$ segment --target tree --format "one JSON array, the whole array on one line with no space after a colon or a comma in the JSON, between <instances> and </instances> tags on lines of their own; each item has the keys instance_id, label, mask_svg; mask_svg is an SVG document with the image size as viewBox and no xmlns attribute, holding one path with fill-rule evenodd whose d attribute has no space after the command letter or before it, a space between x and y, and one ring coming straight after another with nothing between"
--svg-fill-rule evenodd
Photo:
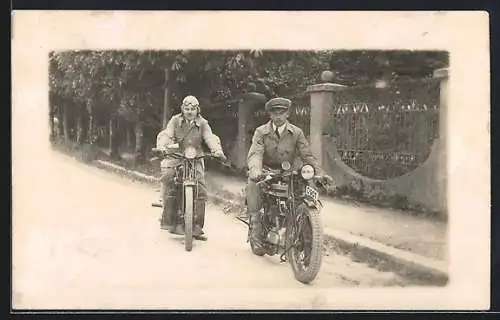
<instances>
[{"instance_id":1,"label":"tree","mask_svg":"<svg viewBox=\"0 0 500 320\"><path fill-rule=\"evenodd\" d=\"M107 142L113 155L117 154L119 146L126 136L132 137L132 127L135 137L135 152L144 153L144 139L151 142L163 125L165 84L171 94L168 103L169 110L166 114L170 116L186 94L195 94L207 112L225 114L227 105L238 101L245 92L254 91L262 93L270 98L278 95L293 98L305 92L307 86L319 82L322 70L332 69L336 75L336 81L349 85L367 84L381 78L388 78L393 81L406 76L426 76L434 69L447 64L447 55L439 52L381 51L312 51L256 50L213 51L195 50L152 51L65 51L50 54L50 85L52 114L59 113L66 139L69 141L71 121L76 122L77 141L85 141L93 145L101 135L97 131L109 131ZM165 69L170 74L169 81L165 83Z\"/></svg>"},{"instance_id":2,"label":"tree","mask_svg":"<svg viewBox=\"0 0 500 320\"><path fill-rule=\"evenodd\" d=\"M375 80L382 79L392 82L398 81L407 78L421 78L430 77L435 69L445 67L449 64L447 52L439 51L431 51L393 50L389 51L359 50L354 51L348 50L330 51L330 69L335 72L336 81L349 86L372 84Z\"/></svg>"}]
</instances>

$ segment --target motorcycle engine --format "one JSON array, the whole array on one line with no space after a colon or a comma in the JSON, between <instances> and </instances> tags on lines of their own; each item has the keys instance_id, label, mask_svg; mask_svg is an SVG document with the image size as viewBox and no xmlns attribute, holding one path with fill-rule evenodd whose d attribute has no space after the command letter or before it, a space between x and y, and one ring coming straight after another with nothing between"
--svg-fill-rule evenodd
<instances>
[{"instance_id":1,"label":"motorcycle engine","mask_svg":"<svg viewBox=\"0 0 500 320\"><path fill-rule=\"evenodd\" d=\"M283 198L288 198L288 184L279 182L278 183L274 183L270 184L268 189L265 192L276 197Z\"/></svg>"}]
</instances>

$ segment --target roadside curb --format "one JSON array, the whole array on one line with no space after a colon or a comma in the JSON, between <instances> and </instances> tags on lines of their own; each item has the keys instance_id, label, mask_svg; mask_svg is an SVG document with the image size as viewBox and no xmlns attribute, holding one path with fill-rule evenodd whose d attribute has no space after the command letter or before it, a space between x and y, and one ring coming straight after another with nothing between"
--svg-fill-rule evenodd
<instances>
[{"instance_id":1,"label":"roadside curb","mask_svg":"<svg viewBox=\"0 0 500 320\"><path fill-rule=\"evenodd\" d=\"M442 286L448 284L448 274L445 263L431 259L403 250L387 246L379 242L330 228L324 228L324 234L325 240L336 243L340 249L349 254L354 258L360 260L369 260L378 264L383 263L385 269L393 271L403 276L422 279L429 282ZM94 160L97 166L117 172L134 179L156 185L158 184L158 179L152 176L124 168L107 161L99 160ZM228 199L211 192L209 187L208 197L216 202L223 203L228 206L241 207L241 203L234 200Z\"/></svg>"},{"instance_id":2,"label":"roadside curb","mask_svg":"<svg viewBox=\"0 0 500 320\"><path fill-rule=\"evenodd\" d=\"M131 177L135 179L140 180L149 184L153 184L155 185L159 184L158 178L135 171L127 169L123 167L104 160L95 160L94 162L97 166L123 174L125 176ZM215 194L209 192L208 194L209 198L220 202L224 202L228 204L236 206L239 204L234 201L229 200Z\"/></svg>"},{"instance_id":3,"label":"roadside curb","mask_svg":"<svg viewBox=\"0 0 500 320\"><path fill-rule=\"evenodd\" d=\"M448 275L445 263L437 261L403 250L388 246L368 238L359 236L338 230L327 228L324 231L325 236L336 243L343 251L350 252L353 257L358 260L366 260L375 261L386 265L382 268L393 271L405 277L417 278L441 286L448 284Z\"/></svg>"}]
</instances>

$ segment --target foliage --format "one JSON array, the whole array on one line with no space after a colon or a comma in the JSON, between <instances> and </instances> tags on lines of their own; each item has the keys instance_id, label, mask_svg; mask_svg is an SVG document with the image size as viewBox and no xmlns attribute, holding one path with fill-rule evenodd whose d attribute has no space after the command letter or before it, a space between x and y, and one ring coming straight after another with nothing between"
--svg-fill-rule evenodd
<instances>
[{"instance_id":1,"label":"foliage","mask_svg":"<svg viewBox=\"0 0 500 320\"><path fill-rule=\"evenodd\" d=\"M357 201L374 206L384 208L389 208L395 210L402 210L417 216L423 216L428 218L432 218L437 220L446 221L447 217L445 212L440 212L425 206L424 204L413 202L405 196L398 193L398 192L388 188L385 188L383 183L364 183L362 179L353 179L348 183L336 188L330 188L326 190L326 194L330 196Z\"/></svg>"},{"instance_id":2,"label":"foliage","mask_svg":"<svg viewBox=\"0 0 500 320\"><path fill-rule=\"evenodd\" d=\"M319 76L323 70L330 69L334 71L337 81L351 85L368 83L389 73L392 80L406 75L425 76L433 69L447 64L447 54L431 52L422 53L402 51L381 52L371 51L297 51L255 50L214 51L192 50L158 51L63 51L50 53L50 97L66 104L85 106L90 116L94 118L98 125L106 125L109 117L117 115L122 121L144 125L146 130L157 132L162 126L162 112L165 89L165 70L169 70L170 106L176 108L186 94L194 94L199 98L204 108L219 108L222 113L227 110L226 106L239 100L244 92L255 91L265 94L268 98L280 95L292 97L305 91L308 85L320 82Z\"/></svg>"},{"instance_id":3,"label":"foliage","mask_svg":"<svg viewBox=\"0 0 500 320\"><path fill-rule=\"evenodd\" d=\"M264 94L269 98L276 96L295 97L301 95L309 85L320 82L320 75L323 70L333 70L335 77L333 81L350 86L371 84L381 78L393 83L404 78L429 77L435 69L449 65L446 52L382 51L336 51L330 50L314 51L254 50L210 51L196 50L150 51L63 51L49 53L49 74L51 113L59 112L54 107L64 105L66 114L82 116L82 110L86 110L87 121L91 138L106 131L101 129L109 125L109 120L114 118L129 128L134 125L144 131L145 140L154 141L154 137L162 127L163 107L165 91L165 71L168 70L171 99L168 105L178 107L183 97L188 94L196 95L204 107L223 114L228 113L228 106L237 101L247 92L256 91ZM86 156L89 160L95 157L93 146L87 146ZM379 137L378 141L388 140L393 133L389 130ZM131 132L120 136L119 144L124 144L125 137ZM99 130L93 131L93 126L100 126ZM223 122L217 124L232 128ZM369 199L377 198L370 194Z\"/></svg>"},{"instance_id":4,"label":"foliage","mask_svg":"<svg viewBox=\"0 0 500 320\"><path fill-rule=\"evenodd\" d=\"M448 53L441 51L420 51L396 50L386 51L364 50L352 51L342 50L330 52L330 69L335 73L335 77L338 82L347 85L352 86L369 84L375 80L383 78L392 82L398 81L409 78L417 78L430 77L435 69L446 67L449 63Z\"/></svg>"}]
</instances>

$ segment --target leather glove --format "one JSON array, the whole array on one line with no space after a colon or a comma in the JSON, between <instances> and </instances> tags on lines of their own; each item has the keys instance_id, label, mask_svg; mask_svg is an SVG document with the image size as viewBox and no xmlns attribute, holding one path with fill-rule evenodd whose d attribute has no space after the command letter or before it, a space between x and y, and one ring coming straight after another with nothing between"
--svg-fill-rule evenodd
<instances>
[{"instance_id":1,"label":"leather glove","mask_svg":"<svg viewBox=\"0 0 500 320\"><path fill-rule=\"evenodd\" d=\"M174 144L170 144L165 147L165 149L169 150L170 149L177 149L179 148L179 144L177 143L172 143Z\"/></svg>"},{"instance_id":2,"label":"leather glove","mask_svg":"<svg viewBox=\"0 0 500 320\"><path fill-rule=\"evenodd\" d=\"M330 184L333 184L334 182L333 178L327 174L324 174L322 178Z\"/></svg>"},{"instance_id":3,"label":"leather glove","mask_svg":"<svg viewBox=\"0 0 500 320\"><path fill-rule=\"evenodd\" d=\"M262 172L260 169L250 169L249 174L249 178L252 180L256 180L261 176Z\"/></svg>"},{"instance_id":4,"label":"leather glove","mask_svg":"<svg viewBox=\"0 0 500 320\"><path fill-rule=\"evenodd\" d=\"M322 174L322 179L324 182L324 186L327 193L336 194L338 190L337 187L334 182L333 178L326 174L324 174L323 176Z\"/></svg>"},{"instance_id":5,"label":"leather glove","mask_svg":"<svg viewBox=\"0 0 500 320\"><path fill-rule=\"evenodd\" d=\"M325 173L323 173L319 175L320 180L324 183L329 184L327 185L333 186L334 182L333 178L327 174Z\"/></svg>"},{"instance_id":6,"label":"leather glove","mask_svg":"<svg viewBox=\"0 0 500 320\"><path fill-rule=\"evenodd\" d=\"M225 161L226 159L227 161L227 159L222 150L217 150L219 151L214 152L214 156Z\"/></svg>"}]
</instances>

